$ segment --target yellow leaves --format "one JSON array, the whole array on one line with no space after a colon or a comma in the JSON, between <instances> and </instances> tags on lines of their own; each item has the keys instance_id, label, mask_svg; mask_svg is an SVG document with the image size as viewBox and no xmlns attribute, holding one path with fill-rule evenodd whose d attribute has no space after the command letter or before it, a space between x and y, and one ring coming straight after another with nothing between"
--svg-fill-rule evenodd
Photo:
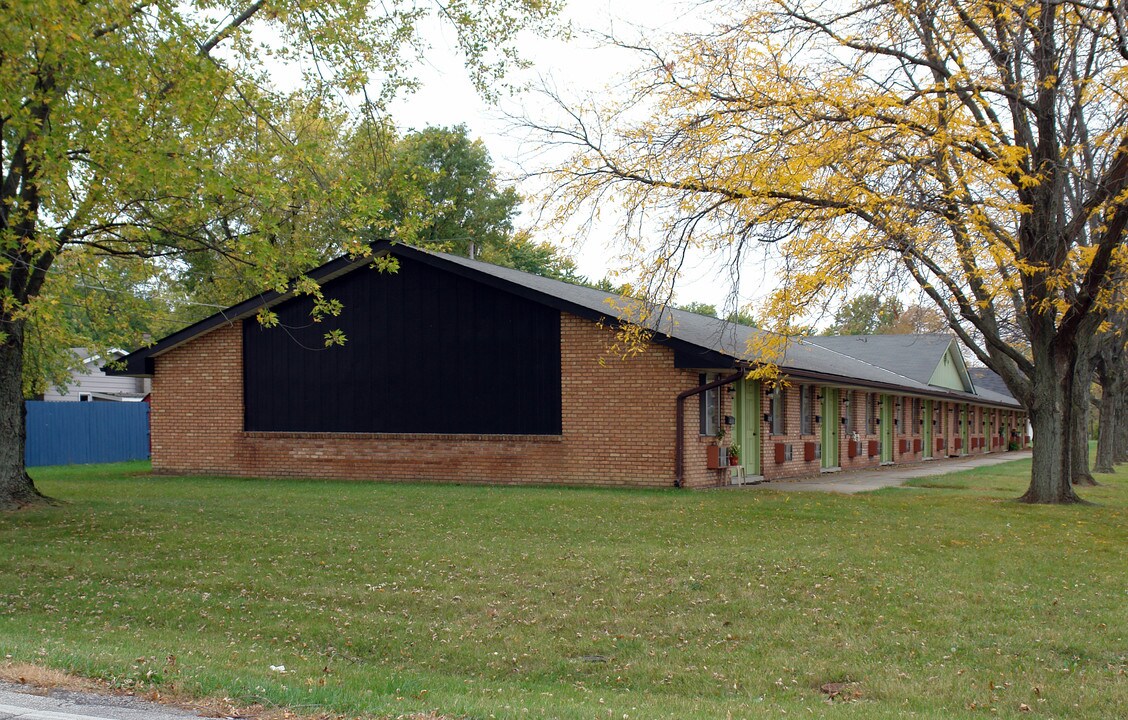
<instances>
[{"instance_id":1,"label":"yellow leaves","mask_svg":"<svg viewBox=\"0 0 1128 720\"><path fill-rule=\"evenodd\" d=\"M256 315L256 319L260 326L267 328L278 327L279 321L277 314L265 307L259 309Z\"/></svg>"},{"instance_id":2,"label":"yellow leaves","mask_svg":"<svg viewBox=\"0 0 1128 720\"><path fill-rule=\"evenodd\" d=\"M334 346L341 346L345 345L347 339L344 333L339 329L334 329L324 334L324 345L326 348Z\"/></svg>"},{"instance_id":3,"label":"yellow leaves","mask_svg":"<svg viewBox=\"0 0 1128 720\"><path fill-rule=\"evenodd\" d=\"M1071 286L1092 263L1092 250L1081 248L1038 249L1056 241L1051 230L1032 240L1029 225L1046 202L1057 172L1092 184L1102 172L1087 173L1086 164L1115 158L1125 130L1117 120L1128 108L1120 89L1128 78L1128 65L1107 48L1097 53L1107 67L1092 67L1093 77L1077 79L1065 65L1039 77L1036 67L1019 78L1006 79L996 63L1030 52L1028 47L995 48L980 38L997 22L1037 23L1034 7L965 3L922 14L919 3L852 4L848 13L834 3L810 6L826 27L796 16L792 3L778 2L768 11L749 11L735 3L710 33L672 35L647 72L637 73L633 93L619 96L582 130L600 127L599 143L576 154L559 177L557 219L565 223L590 200L594 216L616 200L624 209L621 232L634 258L675 257L687 246L717 253L765 239L777 251L779 288L765 299L760 316L783 334L809 321L855 285L890 277L900 267L935 298L975 311L1009 317L1026 310L1021 297L1031 277L1048 292L1042 310L1056 313L1066 308ZM1038 159L1036 100L1047 91L1057 94L1065 111L1057 131L1065 135L1062 158ZM1107 43L1097 30L1065 12L1060 39L1064 45L1084 38ZM1110 227L1106 203L1094 213L1093 233ZM1067 117L1070 106L1087 116L1084 134L1072 130L1078 118ZM642 267L645 278L665 278L659 267ZM1061 202L1065 214L1080 203ZM669 290L661 282L652 297Z\"/></svg>"},{"instance_id":4,"label":"yellow leaves","mask_svg":"<svg viewBox=\"0 0 1128 720\"><path fill-rule=\"evenodd\" d=\"M654 330L647 326L653 316L652 308L643 300L630 297L631 289L629 285L621 289L627 294L622 297L609 297L605 301L612 313L620 321L611 326L612 338L606 349L606 353L621 360L625 360L643 354L649 347ZM601 356L600 365L606 364Z\"/></svg>"},{"instance_id":5,"label":"yellow leaves","mask_svg":"<svg viewBox=\"0 0 1128 720\"><path fill-rule=\"evenodd\" d=\"M394 273L398 271L399 267L399 259L391 255L384 255L382 256L374 257L372 261L371 266L379 272L384 273Z\"/></svg>"}]
</instances>

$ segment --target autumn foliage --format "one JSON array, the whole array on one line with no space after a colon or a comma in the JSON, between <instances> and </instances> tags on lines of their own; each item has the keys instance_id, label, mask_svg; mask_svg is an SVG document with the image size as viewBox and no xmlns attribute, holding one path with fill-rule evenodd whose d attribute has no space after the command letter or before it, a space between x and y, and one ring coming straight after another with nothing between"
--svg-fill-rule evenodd
<instances>
[{"instance_id":1,"label":"autumn foliage","mask_svg":"<svg viewBox=\"0 0 1128 720\"><path fill-rule=\"evenodd\" d=\"M719 18L710 32L674 35L659 43L611 39L638 52L641 64L615 103L576 103L556 97L568 112L561 124L534 123L550 141L574 148L571 164L552 173L554 205L561 218L615 200L623 210L622 236L655 286L668 282L688 247L723 256L738 265L759 242L772 246L779 268L778 287L758 314L767 326L789 333L811 308L831 304L864 278L895 273L909 277L940 311L968 349L1000 374L1033 417L1036 455L1028 501L1073 502L1067 438L1077 358L1115 305L1128 261L1123 235L1128 216L1128 109L1122 90L1128 77L1128 24L1122 6L1053 1L930 0L816 4L777 0L758 10L741 3L718 3Z\"/></svg>"}]
</instances>

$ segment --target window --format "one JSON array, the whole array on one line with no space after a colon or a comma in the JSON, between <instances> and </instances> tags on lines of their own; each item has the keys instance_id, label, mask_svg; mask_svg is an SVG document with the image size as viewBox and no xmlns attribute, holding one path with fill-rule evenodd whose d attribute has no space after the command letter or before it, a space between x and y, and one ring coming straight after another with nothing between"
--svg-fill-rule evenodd
<instances>
[{"instance_id":1,"label":"window","mask_svg":"<svg viewBox=\"0 0 1128 720\"><path fill-rule=\"evenodd\" d=\"M852 398L854 394L854 391L844 391L844 405L845 431L848 435L854 433L854 422Z\"/></svg>"},{"instance_id":2,"label":"window","mask_svg":"<svg viewBox=\"0 0 1128 720\"><path fill-rule=\"evenodd\" d=\"M777 386L770 394L771 420L771 435L782 435L786 433L785 421L785 413L784 392L782 387Z\"/></svg>"},{"instance_id":3,"label":"window","mask_svg":"<svg viewBox=\"0 0 1128 720\"><path fill-rule=\"evenodd\" d=\"M876 434L877 420L877 406L880 399L879 395L875 393L868 393L865 395L866 415L866 434Z\"/></svg>"},{"instance_id":4,"label":"window","mask_svg":"<svg viewBox=\"0 0 1128 720\"><path fill-rule=\"evenodd\" d=\"M920 433L921 417L921 400L915 397L912 401L912 412L909 432L913 435L917 435Z\"/></svg>"},{"instance_id":5,"label":"window","mask_svg":"<svg viewBox=\"0 0 1128 720\"><path fill-rule=\"evenodd\" d=\"M808 385L800 385L800 416L801 424L800 433L804 435L808 435L812 434L812 404L811 400L812 390L812 386Z\"/></svg>"},{"instance_id":6,"label":"window","mask_svg":"<svg viewBox=\"0 0 1128 720\"><path fill-rule=\"evenodd\" d=\"M700 434L706 436L717 436L721 428L721 417L720 386L705 391L699 394L700 422ZM710 374L699 374L699 385L704 385L717 379L716 375Z\"/></svg>"}]
</instances>

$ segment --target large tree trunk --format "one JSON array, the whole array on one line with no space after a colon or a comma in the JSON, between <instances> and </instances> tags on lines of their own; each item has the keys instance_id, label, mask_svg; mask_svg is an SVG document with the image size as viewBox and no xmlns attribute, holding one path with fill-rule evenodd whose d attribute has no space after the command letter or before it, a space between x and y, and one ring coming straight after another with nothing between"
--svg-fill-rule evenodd
<instances>
[{"instance_id":1,"label":"large tree trunk","mask_svg":"<svg viewBox=\"0 0 1128 720\"><path fill-rule=\"evenodd\" d=\"M1093 470L1097 473L1114 473L1114 456L1113 452L1117 427L1120 420L1117 398L1109 393L1109 386L1102 384L1102 397L1101 401L1096 459Z\"/></svg>"},{"instance_id":2,"label":"large tree trunk","mask_svg":"<svg viewBox=\"0 0 1128 720\"><path fill-rule=\"evenodd\" d=\"M1128 398L1121 396L1117 399L1118 407L1118 421L1115 428L1115 435L1113 447L1113 464L1123 464L1128 463ZM1128 392L1128 386L1124 389Z\"/></svg>"},{"instance_id":3,"label":"large tree trunk","mask_svg":"<svg viewBox=\"0 0 1128 720\"><path fill-rule=\"evenodd\" d=\"M1115 374L1114 360L1108 348L1103 348L1097 364L1098 376L1102 391L1101 397L1097 449L1094 471L1098 473L1114 473L1115 452L1119 426L1124 420L1125 405L1123 395L1125 389L1124 384Z\"/></svg>"},{"instance_id":4,"label":"large tree trunk","mask_svg":"<svg viewBox=\"0 0 1128 720\"><path fill-rule=\"evenodd\" d=\"M1114 432L1111 440L1112 463L1117 464L1128 463L1128 395L1128 350L1123 350L1114 354L1113 358L1112 385L1115 390L1114 400L1115 404L1116 418Z\"/></svg>"},{"instance_id":5,"label":"large tree trunk","mask_svg":"<svg viewBox=\"0 0 1128 720\"><path fill-rule=\"evenodd\" d=\"M1097 484L1090 471L1089 454L1089 425L1093 363L1092 347L1089 343L1079 340L1077 344L1077 356L1072 383L1072 400L1071 405L1073 417L1070 426L1070 454L1071 480L1074 485L1093 486Z\"/></svg>"},{"instance_id":6,"label":"large tree trunk","mask_svg":"<svg viewBox=\"0 0 1128 720\"><path fill-rule=\"evenodd\" d=\"M0 345L0 510L7 510L49 501L37 489L25 468L24 458L26 434L25 423L25 410L22 392L24 321L14 321L4 318L5 322L0 324L7 336Z\"/></svg>"},{"instance_id":7,"label":"large tree trunk","mask_svg":"<svg viewBox=\"0 0 1128 720\"><path fill-rule=\"evenodd\" d=\"M1019 500L1026 503L1058 504L1082 502L1075 493L1071 481L1071 459L1073 383L1077 352L1071 343L1034 343L1032 347L1034 369L1032 379L1032 401L1028 408L1034 436L1031 482L1026 492Z\"/></svg>"}]
</instances>

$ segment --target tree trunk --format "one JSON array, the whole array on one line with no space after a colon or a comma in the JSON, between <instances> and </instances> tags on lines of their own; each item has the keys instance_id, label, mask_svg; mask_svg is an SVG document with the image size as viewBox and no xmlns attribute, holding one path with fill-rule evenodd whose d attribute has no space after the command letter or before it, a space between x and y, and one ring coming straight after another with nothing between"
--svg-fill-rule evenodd
<instances>
[{"instance_id":1,"label":"tree trunk","mask_svg":"<svg viewBox=\"0 0 1128 720\"><path fill-rule=\"evenodd\" d=\"M1094 471L1098 473L1114 473L1114 454L1119 425L1124 419L1123 386L1116 378L1110 353L1103 349L1097 364L1098 376L1102 390L1100 408L1097 450Z\"/></svg>"},{"instance_id":2,"label":"tree trunk","mask_svg":"<svg viewBox=\"0 0 1128 720\"><path fill-rule=\"evenodd\" d=\"M1092 348L1089 343L1079 340L1077 344L1077 356L1072 382L1072 420L1070 424L1070 453L1071 481L1074 485L1093 486L1098 484L1090 472L1089 451L1089 409L1091 402L1091 391L1093 364Z\"/></svg>"},{"instance_id":3,"label":"tree trunk","mask_svg":"<svg viewBox=\"0 0 1128 720\"><path fill-rule=\"evenodd\" d=\"M1076 352L1071 343L1043 343L1032 345L1034 368L1032 379L1032 403L1028 408L1034 436L1031 482L1025 494L1019 498L1020 502L1046 504L1061 504L1082 502L1074 492L1071 481L1071 459L1073 383Z\"/></svg>"},{"instance_id":4,"label":"tree trunk","mask_svg":"<svg viewBox=\"0 0 1128 720\"><path fill-rule=\"evenodd\" d=\"M49 502L37 489L26 471L24 454L26 437L24 404L22 390L24 323L4 318L0 325L7 335L0 344L0 510L9 510L33 504Z\"/></svg>"},{"instance_id":5,"label":"tree trunk","mask_svg":"<svg viewBox=\"0 0 1128 720\"><path fill-rule=\"evenodd\" d=\"M1115 355L1113 359L1112 385L1115 389L1114 400L1115 404L1116 420L1112 441L1112 460L1114 464L1128 463L1128 396L1128 356L1123 351Z\"/></svg>"}]
</instances>

